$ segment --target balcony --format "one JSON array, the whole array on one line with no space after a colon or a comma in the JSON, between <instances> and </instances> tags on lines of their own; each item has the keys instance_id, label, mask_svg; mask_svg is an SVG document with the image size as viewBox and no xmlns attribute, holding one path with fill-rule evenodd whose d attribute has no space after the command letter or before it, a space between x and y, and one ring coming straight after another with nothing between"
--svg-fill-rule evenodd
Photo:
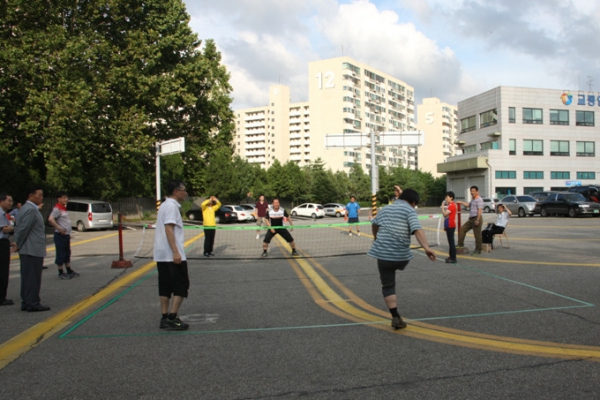
<instances>
[{"instance_id":1,"label":"balcony","mask_svg":"<svg viewBox=\"0 0 600 400\"><path fill-rule=\"evenodd\" d=\"M301 129L302 129L300 125L299 124L297 125L290 126L289 130L292 132L297 131L301 131Z\"/></svg>"},{"instance_id":2,"label":"balcony","mask_svg":"<svg viewBox=\"0 0 600 400\"><path fill-rule=\"evenodd\" d=\"M292 147L294 148L290 148L290 154L301 154L301 150L300 147Z\"/></svg>"}]
</instances>

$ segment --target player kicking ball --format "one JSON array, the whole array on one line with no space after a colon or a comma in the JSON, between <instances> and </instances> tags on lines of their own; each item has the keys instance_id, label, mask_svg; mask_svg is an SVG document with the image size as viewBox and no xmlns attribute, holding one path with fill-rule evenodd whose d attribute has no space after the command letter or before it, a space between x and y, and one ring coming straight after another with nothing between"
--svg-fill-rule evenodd
<instances>
[{"instance_id":1,"label":"player kicking ball","mask_svg":"<svg viewBox=\"0 0 600 400\"><path fill-rule=\"evenodd\" d=\"M280 205L279 199L274 199L272 202L272 210L268 210L265 217L266 225L270 227L283 227L285 217L289 222L292 227L293 225L292 220L285 209L281 208ZM268 229L263 242L263 252L261 257L267 257L268 255L267 250L270 242L275 235L279 234L289 244L292 249L291 256L299 256L296 250L294 240L289 231L285 228L279 228L277 229ZM293 228L289 229L293 231Z\"/></svg>"}]
</instances>

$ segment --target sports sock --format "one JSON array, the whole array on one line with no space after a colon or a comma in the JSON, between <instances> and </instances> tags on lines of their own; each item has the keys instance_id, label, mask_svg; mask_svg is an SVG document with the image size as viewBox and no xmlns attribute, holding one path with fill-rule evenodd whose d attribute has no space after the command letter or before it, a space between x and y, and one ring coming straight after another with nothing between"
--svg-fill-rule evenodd
<instances>
[{"instance_id":1,"label":"sports sock","mask_svg":"<svg viewBox=\"0 0 600 400\"><path fill-rule=\"evenodd\" d=\"M166 319L168 315L169 314L164 313L166 314L162 314L162 319Z\"/></svg>"},{"instance_id":2,"label":"sports sock","mask_svg":"<svg viewBox=\"0 0 600 400\"><path fill-rule=\"evenodd\" d=\"M174 320L177 316L177 314L173 313L169 313L168 315L168 319L170 320Z\"/></svg>"},{"instance_id":3,"label":"sports sock","mask_svg":"<svg viewBox=\"0 0 600 400\"><path fill-rule=\"evenodd\" d=\"M64 272L65 271L61 268L59 268L58 271L59 275L63 274Z\"/></svg>"},{"instance_id":4,"label":"sports sock","mask_svg":"<svg viewBox=\"0 0 600 400\"><path fill-rule=\"evenodd\" d=\"M70 273L74 271L69 267L67 267L67 273Z\"/></svg>"},{"instance_id":5,"label":"sports sock","mask_svg":"<svg viewBox=\"0 0 600 400\"><path fill-rule=\"evenodd\" d=\"M390 309L389 308L390 314L391 312L392 317L398 317L400 316L397 310L397 307L394 308Z\"/></svg>"}]
</instances>

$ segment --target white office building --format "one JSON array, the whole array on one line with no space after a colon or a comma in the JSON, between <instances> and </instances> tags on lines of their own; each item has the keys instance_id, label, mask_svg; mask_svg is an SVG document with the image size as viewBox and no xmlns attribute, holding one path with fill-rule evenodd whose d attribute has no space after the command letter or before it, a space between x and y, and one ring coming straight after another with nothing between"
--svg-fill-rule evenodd
<instances>
[{"instance_id":1,"label":"white office building","mask_svg":"<svg viewBox=\"0 0 600 400\"><path fill-rule=\"evenodd\" d=\"M596 143L600 138L600 129L595 122L595 113L600 111L600 93L560 90L511 87L501 86L459 102L458 109L460 128L456 142L462 149L462 154L451 157L437 166L438 172L447 174L447 189L455 192L458 199L469 199L469 186L478 185L481 196L501 198L508 194L524 194L544 190L566 190L569 186L593 184L600 169L595 153Z\"/></svg>"}]
</instances>

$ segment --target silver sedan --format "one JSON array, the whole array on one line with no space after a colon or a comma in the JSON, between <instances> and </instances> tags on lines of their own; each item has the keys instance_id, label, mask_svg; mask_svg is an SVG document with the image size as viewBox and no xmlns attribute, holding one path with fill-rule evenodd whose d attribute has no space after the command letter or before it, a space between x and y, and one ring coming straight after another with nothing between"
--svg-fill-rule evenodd
<instances>
[{"instance_id":1,"label":"silver sedan","mask_svg":"<svg viewBox=\"0 0 600 400\"><path fill-rule=\"evenodd\" d=\"M502 204L506 206L512 213L517 215L520 217L533 216L536 203L536 199L531 196L527 195L521 195L517 196L511 195L512 196L507 196L500 200L498 204Z\"/></svg>"}]
</instances>

